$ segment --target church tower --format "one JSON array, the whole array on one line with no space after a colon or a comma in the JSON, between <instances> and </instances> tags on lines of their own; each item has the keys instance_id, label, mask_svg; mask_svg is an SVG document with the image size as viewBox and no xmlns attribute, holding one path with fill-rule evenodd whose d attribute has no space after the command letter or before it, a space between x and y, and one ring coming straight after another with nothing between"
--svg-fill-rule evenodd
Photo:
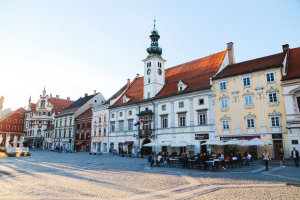
<instances>
[{"instance_id":1,"label":"church tower","mask_svg":"<svg viewBox=\"0 0 300 200\"><path fill-rule=\"evenodd\" d=\"M160 37L157 30L156 29L155 19L154 22L154 27L151 33L150 37L151 41L151 45L147 50L148 54L147 58L143 60L144 64L144 91L143 98L146 99L155 97L158 93L164 86L165 82L165 70L164 66L166 61L161 57L162 53L162 48L159 47L158 42L158 41Z\"/></svg>"}]
</instances>

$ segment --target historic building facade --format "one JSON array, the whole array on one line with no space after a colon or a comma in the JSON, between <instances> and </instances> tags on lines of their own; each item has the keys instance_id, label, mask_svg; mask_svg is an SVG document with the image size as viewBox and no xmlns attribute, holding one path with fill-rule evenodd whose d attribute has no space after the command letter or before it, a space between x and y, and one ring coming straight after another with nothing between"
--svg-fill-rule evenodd
<instances>
[{"instance_id":1,"label":"historic building facade","mask_svg":"<svg viewBox=\"0 0 300 200\"><path fill-rule=\"evenodd\" d=\"M18 139L19 140L22 135L23 137L23 131L25 115L26 110L24 108L20 108L8 114L0 119L0 146L3 147L7 147L7 145L13 141L15 135L16 137L17 135ZM5 144L6 138L9 138L9 143Z\"/></svg>"},{"instance_id":2,"label":"historic building facade","mask_svg":"<svg viewBox=\"0 0 300 200\"><path fill-rule=\"evenodd\" d=\"M282 69L285 65L286 49L281 53L226 66L216 75L212 78L213 86L213 90L215 94L214 103L216 131L216 138L224 141L232 139L247 140L257 138L270 142L273 145L266 147L260 147L258 149L250 149L250 151L260 157L264 149L269 148L269 152L272 152L272 156L276 158L278 157L277 153L282 147L286 153L285 156L288 157L287 153L289 148L287 131L286 126L286 118L283 89L281 80L282 76Z\"/></svg>"},{"instance_id":3,"label":"historic building facade","mask_svg":"<svg viewBox=\"0 0 300 200\"><path fill-rule=\"evenodd\" d=\"M290 152L294 146L300 152L300 48L290 49L286 45L287 51L287 55L286 59L287 63L285 68L283 70L283 76L282 81L283 87L283 91L285 103L287 119L288 140Z\"/></svg>"},{"instance_id":4,"label":"historic building facade","mask_svg":"<svg viewBox=\"0 0 300 200\"><path fill-rule=\"evenodd\" d=\"M58 148L62 149L66 151L72 151L76 150L74 145L75 141L76 126L75 119L81 114L92 107L93 107L93 105L99 102L103 103L105 100L101 93L99 92L100 93L93 92L95 93L91 95L85 94L85 97L81 97L67 108L57 115L55 117L54 131L53 146L52 148L54 149Z\"/></svg>"},{"instance_id":5,"label":"historic building facade","mask_svg":"<svg viewBox=\"0 0 300 200\"><path fill-rule=\"evenodd\" d=\"M31 103L31 96L29 99L29 103L25 117L24 129L25 135L25 140L29 142L29 146L34 148L35 147L43 147L43 148L51 146L51 144L45 144L48 143L52 143L48 140L44 142L44 130L52 124L54 123L54 116L73 103L70 98L64 99L59 98L59 95L56 95L56 97L52 97L53 94L47 95L44 87L42 94L36 104Z\"/></svg>"},{"instance_id":6,"label":"historic building facade","mask_svg":"<svg viewBox=\"0 0 300 200\"><path fill-rule=\"evenodd\" d=\"M204 152L208 150L202 143L210 139L215 138L215 128L213 110L213 93L211 89L211 85L210 78L217 73L219 69L234 61L233 47L233 43L228 43L228 48L224 51L196 60L173 67L165 69L165 61L162 57L162 49L158 46L159 34L155 27L150 34L151 45L147 50L148 54L147 58L143 60L144 64L144 77L137 75L117 101L109 106L109 143L111 149L115 149L119 152L135 153L148 154L152 151L160 152L177 153L186 152L195 153ZM147 147L143 145L158 143L156 147Z\"/></svg>"},{"instance_id":7,"label":"historic building facade","mask_svg":"<svg viewBox=\"0 0 300 200\"><path fill-rule=\"evenodd\" d=\"M90 152L91 146L91 128L92 120L91 122L92 116L92 109L90 108L81 114L75 119L76 123L75 143L75 150L77 151L81 151Z\"/></svg>"}]
</instances>

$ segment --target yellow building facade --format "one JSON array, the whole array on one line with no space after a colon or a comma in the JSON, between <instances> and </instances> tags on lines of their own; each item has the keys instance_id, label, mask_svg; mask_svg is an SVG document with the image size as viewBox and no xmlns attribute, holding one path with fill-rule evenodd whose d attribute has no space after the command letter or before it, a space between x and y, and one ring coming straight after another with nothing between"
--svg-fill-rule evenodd
<instances>
[{"instance_id":1,"label":"yellow building facade","mask_svg":"<svg viewBox=\"0 0 300 200\"><path fill-rule=\"evenodd\" d=\"M281 81L282 75L281 69L284 64L285 52L279 54L235 64L229 65L212 78L213 90L215 95L214 102L214 106L216 130L216 139L224 141L232 139L237 139L245 141L255 138L259 138L270 143L271 145L260 147L238 147L240 152L251 151L257 157L261 157L262 153L266 149L271 153L273 158L278 158L278 152L282 147L285 153L285 157L289 157L289 145L287 136L286 117L282 85ZM225 150L219 148L219 151Z\"/></svg>"}]
</instances>

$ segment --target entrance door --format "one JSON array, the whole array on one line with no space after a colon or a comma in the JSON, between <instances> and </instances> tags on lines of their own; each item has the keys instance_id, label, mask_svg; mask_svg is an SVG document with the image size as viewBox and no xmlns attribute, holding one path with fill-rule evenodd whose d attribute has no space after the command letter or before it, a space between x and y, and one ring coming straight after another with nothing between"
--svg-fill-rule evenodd
<instances>
[{"instance_id":1,"label":"entrance door","mask_svg":"<svg viewBox=\"0 0 300 200\"><path fill-rule=\"evenodd\" d=\"M200 144L200 153L202 154L203 153L207 153L207 145L202 145L206 142L205 141L201 141Z\"/></svg>"},{"instance_id":2,"label":"entrance door","mask_svg":"<svg viewBox=\"0 0 300 200\"><path fill-rule=\"evenodd\" d=\"M141 151L141 155L148 155L152 153L152 147L144 147L144 145L150 143L151 141L151 140L147 138L143 140L142 145Z\"/></svg>"},{"instance_id":3,"label":"entrance door","mask_svg":"<svg viewBox=\"0 0 300 200\"><path fill-rule=\"evenodd\" d=\"M279 157L278 152L279 154L280 149L283 148L283 144L282 140L273 140L273 147L275 159L278 159Z\"/></svg>"}]
</instances>

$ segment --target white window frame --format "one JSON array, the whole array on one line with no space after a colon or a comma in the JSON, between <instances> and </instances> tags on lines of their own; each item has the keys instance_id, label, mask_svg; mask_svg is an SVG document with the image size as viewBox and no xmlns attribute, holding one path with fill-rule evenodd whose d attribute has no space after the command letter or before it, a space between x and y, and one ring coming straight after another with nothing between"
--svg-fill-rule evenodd
<instances>
[{"instance_id":1,"label":"white window frame","mask_svg":"<svg viewBox=\"0 0 300 200\"><path fill-rule=\"evenodd\" d=\"M124 121L119 121L119 131L124 131ZM122 125L122 126L121 127L121 125Z\"/></svg>"},{"instance_id":2,"label":"white window frame","mask_svg":"<svg viewBox=\"0 0 300 200\"><path fill-rule=\"evenodd\" d=\"M180 108L184 108L184 101L180 101L178 104L179 109ZM182 106L181 107L181 105L182 105Z\"/></svg>"},{"instance_id":3,"label":"white window frame","mask_svg":"<svg viewBox=\"0 0 300 200\"><path fill-rule=\"evenodd\" d=\"M228 109L229 105L228 107L228 98L224 98L222 99L221 100L221 109ZM225 102L226 102L226 106L227 107L223 107L224 104L225 106L225 104L222 103Z\"/></svg>"},{"instance_id":4,"label":"white window frame","mask_svg":"<svg viewBox=\"0 0 300 200\"><path fill-rule=\"evenodd\" d=\"M228 120L222 120L222 129L225 130L230 130L230 121Z\"/></svg>"},{"instance_id":5,"label":"white window frame","mask_svg":"<svg viewBox=\"0 0 300 200\"><path fill-rule=\"evenodd\" d=\"M251 87L252 83L251 78L251 76L245 76L247 77L242 77L243 88L244 87ZM245 85L245 81L243 80L248 79L249 79L249 85Z\"/></svg>"},{"instance_id":6,"label":"white window frame","mask_svg":"<svg viewBox=\"0 0 300 200\"><path fill-rule=\"evenodd\" d=\"M166 104L164 104L161 106L161 110L164 111L166 110Z\"/></svg>"},{"instance_id":7,"label":"white window frame","mask_svg":"<svg viewBox=\"0 0 300 200\"><path fill-rule=\"evenodd\" d=\"M207 112L198 112L197 116L198 114L198 126L203 126L207 125Z\"/></svg>"},{"instance_id":8,"label":"white window frame","mask_svg":"<svg viewBox=\"0 0 300 200\"><path fill-rule=\"evenodd\" d=\"M245 95L244 98L244 103L246 107L249 107L253 106L253 95ZM249 104L250 100L251 98L251 104Z\"/></svg>"},{"instance_id":9,"label":"white window frame","mask_svg":"<svg viewBox=\"0 0 300 200\"><path fill-rule=\"evenodd\" d=\"M220 91L226 91L227 90L227 82L226 81L223 81L219 83L219 89L220 89ZM222 85L224 85L222 86ZM223 86L224 86L224 87Z\"/></svg>"},{"instance_id":10,"label":"white window frame","mask_svg":"<svg viewBox=\"0 0 300 200\"><path fill-rule=\"evenodd\" d=\"M278 92L269 92L268 95L268 100L269 104L278 104L279 102L278 96ZM274 93L276 97L276 101L274 101L274 95L273 97ZM270 95L272 95L272 102L270 96Z\"/></svg>"},{"instance_id":11,"label":"white window frame","mask_svg":"<svg viewBox=\"0 0 300 200\"><path fill-rule=\"evenodd\" d=\"M255 128L255 119L253 118L246 118L246 125L247 129Z\"/></svg>"},{"instance_id":12,"label":"white window frame","mask_svg":"<svg viewBox=\"0 0 300 200\"><path fill-rule=\"evenodd\" d=\"M275 128L281 127L281 120L280 116L270 116L270 124L272 128L275 127L273 128L277 127ZM276 119L277 117L278 120L278 124L279 125L275 124L275 126L273 126L273 119L277 120ZM277 123L276 120L275 122L276 124Z\"/></svg>"},{"instance_id":13,"label":"white window frame","mask_svg":"<svg viewBox=\"0 0 300 200\"><path fill-rule=\"evenodd\" d=\"M133 130L133 120L128 120L128 130Z\"/></svg>"},{"instance_id":14,"label":"white window frame","mask_svg":"<svg viewBox=\"0 0 300 200\"><path fill-rule=\"evenodd\" d=\"M111 122L111 131L114 132L115 132L115 122Z\"/></svg>"},{"instance_id":15,"label":"white window frame","mask_svg":"<svg viewBox=\"0 0 300 200\"><path fill-rule=\"evenodd\" d=\"M265 75L267 85L268 84L277 82L276 81L275 76L275 72L266 72ZM273 74L273 79L275 80L272 80L268 81L268 75L271 75L269 74Z\"/></svg>"},{"instance_id":16,"label":"white window frame","mask_svg":"<svg viewBox=\"0 0 300 200\"><path fill-rule=\"evenodd\" d=\"M200 98L199 100L198 98L198 105L204 105L205 103L204 98ZM200 103L200 101L203 101L203 103Z\"/></svg>"},{"instance_id":17,"label":"white window frame","mask_svg":"<svg viewBox=\"0 0 300 200\"><path fill-rule=\"evenodd\" d=\"M168 128L168 116L162 116L161 119L161 128Z\"/></svg>"},{"instance_id":18,"label":"white window frame","mask_svg":"<svg viewBox=\"0 0 300 200\"><path fill-rule=\"evenodd\" d=\"M184 114L179 114L178 117L178 127L186 127L186 115Z\"/></svg>"}]
</instances>

